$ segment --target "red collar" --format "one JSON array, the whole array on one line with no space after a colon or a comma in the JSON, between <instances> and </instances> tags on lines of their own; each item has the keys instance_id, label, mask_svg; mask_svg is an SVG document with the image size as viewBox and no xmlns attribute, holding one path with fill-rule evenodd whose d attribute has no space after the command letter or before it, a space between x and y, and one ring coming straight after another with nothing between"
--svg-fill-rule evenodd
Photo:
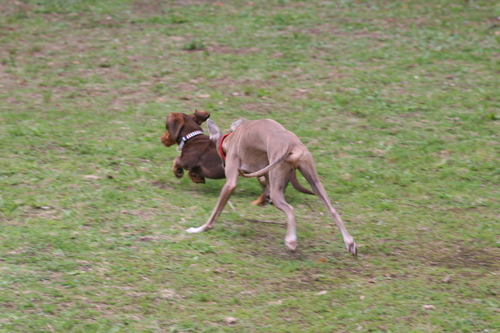
<instances>
[{"instance_id":1,"label":"red collar","mask_svg":"<svg viewBox=\"0 0 500 333\"><path fill-rule=\"evenodd\" d=\"M224 160L226 159L226 155L223 150L222 146L223 142L226 138L226 137L230 135L232 133L228 133L224 135L223 135L220 140L219 145L219 152L222 159Z\"/></svg>"}]
</instances>

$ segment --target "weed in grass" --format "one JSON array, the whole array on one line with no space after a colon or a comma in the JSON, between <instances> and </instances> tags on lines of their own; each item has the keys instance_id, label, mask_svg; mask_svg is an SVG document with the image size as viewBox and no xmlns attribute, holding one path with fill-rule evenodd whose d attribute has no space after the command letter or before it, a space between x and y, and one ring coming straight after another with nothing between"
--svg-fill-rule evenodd
<instances>
[{"instance_id":1,"label":"weed in grass","mask_svg":"<svg viewBox=\"0 0 500 333\"><path fill-rule=\"evenodd\" d=\"M190 51L196 51L205 50L206 48L205 44L202 41L198 40L191 40L191 41L187 43L183 46L183 50Z\"/></svg>"},{"instance_id":2,"label":"weed in grass","mask_svg":"<svg viewBox=\"0 0 500 333\"><path fill-rule=\"evenodd\" d=\"M42 91L42 96L44 103L49 103L51 102L52 94L52 90L49 89L47 90Z\"/></svg>"}]
</instances>

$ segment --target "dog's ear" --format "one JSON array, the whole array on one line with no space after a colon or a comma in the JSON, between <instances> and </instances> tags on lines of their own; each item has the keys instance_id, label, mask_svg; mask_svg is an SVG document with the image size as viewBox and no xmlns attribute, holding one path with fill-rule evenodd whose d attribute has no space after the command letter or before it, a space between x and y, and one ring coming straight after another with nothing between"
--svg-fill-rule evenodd
<instances>
[{"instance_id":1,"label":"dog's ear","mask_svg":"<svg viewBox=\"0 0 500 333\"><path fill-rule=\"evenodd\" d=\"M166 128L169 132L172 139L176 141L180 134L180 132L185 122L183 117L182 114L178 113L172 113L167 116L166 124Z\"/></svg>"},{"instance_id":2,"label":"dog's ear","mask_svg":"<svg viewBox=\"0 0 500 333\"><path fill-rule=\"evenodd\" d=\"M204 122L210 117L210 113L202 111L196 110L195 109L195 114L194 112L193 117L195 121L198 125L200 125Z\"/></svg>"},{"instance_id":3,"label":"dog's ear","mask_svg":"<svg viewBox=\"0 0 500 333\"><path fill-rule=\"evenodd\" d=\"M222 136L220 129L215 122L210 119L207 122L208 130L210 135L210 139L218 145L219 142Z\"/></svg>"},{"instance_id":4,"label":"dog's ear","mask_svg":"<svg viewBox=\"0 0 500 333\"><path fill-rule=\"evenodd\" d=\"M231 133L235 131L236 129L243 121L242 119L239 119L230 126L230 131Z\"/></svg>"}]
</instances>

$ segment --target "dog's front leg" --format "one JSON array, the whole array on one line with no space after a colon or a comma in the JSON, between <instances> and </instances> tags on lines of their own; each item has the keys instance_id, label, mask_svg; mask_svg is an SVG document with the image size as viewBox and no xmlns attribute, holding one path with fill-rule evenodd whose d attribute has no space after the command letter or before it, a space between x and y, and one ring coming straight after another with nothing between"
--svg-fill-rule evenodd
<instances>
[{"instance_id":1,"label":"dog's front leg","mask_svg":"<svg viewBox=\"0 0 500 333\"><path fill-rule=\"evenodd\" d=\"M228 178L225 184L222 189L216 206L207 222L203 225L197 228L190 228L186 230L189 233L196 233L205 231L212 228L214 224L224 207L232 193L236 187L237 172L232 179Z\"/></svg>"},{"instance_id":2,"label":"dog's front leg","mask_svg":"<svg viewBox=\"0 0 500 333\"><path fill-rule=\"evenodd\" d=\"M180 156L178 156L174 159L173 163L172 170L174 174L177 178L182 178L184 174L184 171L181 165L180 164Z\"/></svg>"}]
</instances>

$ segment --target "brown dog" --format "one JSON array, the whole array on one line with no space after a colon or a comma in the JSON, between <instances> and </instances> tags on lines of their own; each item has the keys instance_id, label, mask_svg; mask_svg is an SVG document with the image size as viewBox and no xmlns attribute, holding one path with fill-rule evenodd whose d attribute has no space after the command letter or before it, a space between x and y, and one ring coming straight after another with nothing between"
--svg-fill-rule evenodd
<instances>
[{"instance_id":1,"label":"brown dog","mask_svg":"<svg viewBox=\"0 0 500 333\"><path fill-rule=\"evenodd\" d=\"M210 140L208 136L204 135L200 125L210 117L209 113L202 111L195 110L194 114L188 115L181 113L172 113L167 116L166 123L166 130L161 138L161 142L167 147L177 144L179 145L178 151L182 154L174 159L172 170L177 178L183 177L184 170L188 170L188 174L191 180L195 183L205 183L205 178L214 179L221 179L225 178L225 174L222 161L217 152L215 144Z\"/></svg>"},{"instance_id":2,"label":"brown dog","mask_svg":"<svg viewBox=\"0 0 500 333\"><path fill-rule=\"evenodd\" d=\"M297 136L270 118L250 121L236 122L231 127L232 133L223 136L218 126L212 121L208 120L208 127L211 139L219 145L221 157L225 158L226 166L225 172L227 180L221 191L217 204L207 222L200 227L186 229L190 233L197 233L212 228L216 220L236 187L238 176L251 177L265 177L268 185L271 199L274 205L285 213L287 218L287 230L285 238L285 246L293 252L297 247L296 224L293 207L285 201L284 192L286 185L295 177L296 169L302 174L328 209L334 221L341 232L347 249L353 255L357 254L356 243L345 227L340 216L332 206L324 187L319 179L311 154Z\"/></svg>"}]
</instances>

